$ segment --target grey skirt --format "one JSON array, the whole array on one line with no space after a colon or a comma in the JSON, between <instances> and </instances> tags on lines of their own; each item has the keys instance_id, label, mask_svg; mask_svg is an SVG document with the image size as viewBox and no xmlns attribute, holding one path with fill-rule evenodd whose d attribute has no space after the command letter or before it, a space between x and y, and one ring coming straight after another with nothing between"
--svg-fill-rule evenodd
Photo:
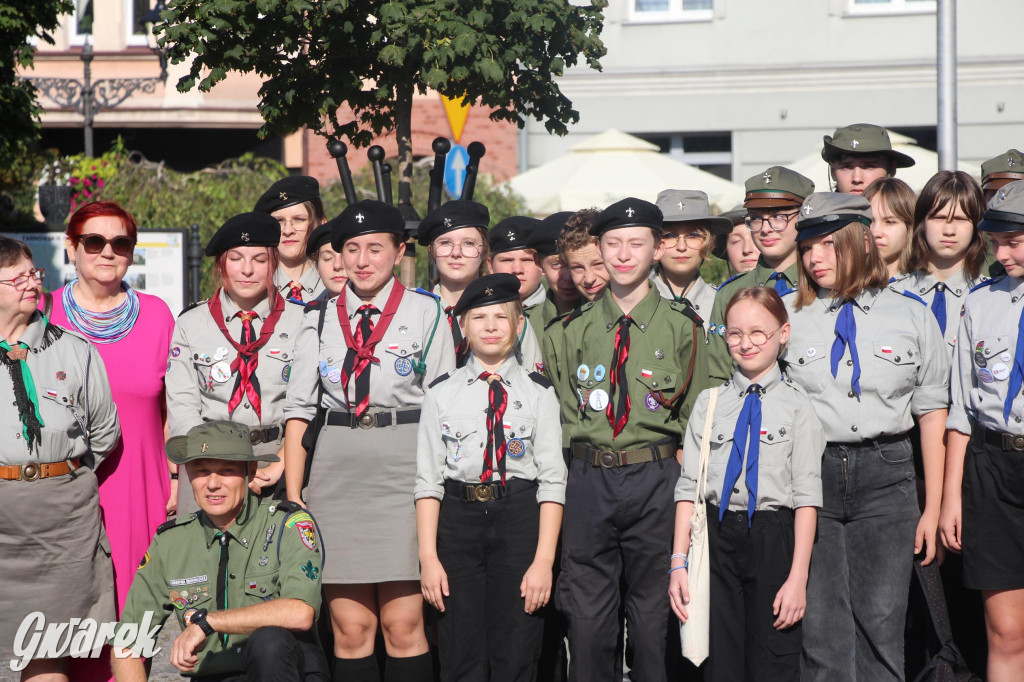
<instances>
[{"instance_id":1,"label":"grey skirt","mask_svg":"<svg viewBox=\"0 0 1024 682\"><path fill-rule=\"evenodd\" d=\"M0 481L0 614L0 660L6 665L12 657L14 639L25 617L34 612L41 612L47 624L67 623L73 618L91 618L100 623L116 621L113 570L110 554L110 545L104 530L98 501L97 480L91 469L81 468L74 477L67 475L31 481Z\"/></svg>"},{"instance_id":2,"label":"grey skirt","mask_svg":"<svg viewBox=\"0 0 1024 682\"><path fill-rule=\"evenodd\" d=\"M319 435L304 499L322 534L326 556L322 577L323 584L370 584L393 581L420 580L413 489L415 484L417 423L397 426L364 430L340 426L325 426Z\"/></svg>"}]
</instances>

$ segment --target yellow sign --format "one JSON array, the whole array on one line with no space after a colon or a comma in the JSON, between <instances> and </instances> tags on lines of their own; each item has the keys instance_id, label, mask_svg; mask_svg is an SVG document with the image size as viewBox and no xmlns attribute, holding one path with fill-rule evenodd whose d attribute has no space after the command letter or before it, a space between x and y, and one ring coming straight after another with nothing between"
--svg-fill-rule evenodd
<instances>
[{"instance_id":1,"label":"yellow sign","mask_svg":"<svg viewBox=\"0 0 1024 682\"><path fill-rule=\"evenodd\" d=\"M441 97L443 106L451 129L454 142L458 144L462 135L470 109L469 105L465 103L464 98L449 98L442 95Z\"/></svg>"}]
</instances>

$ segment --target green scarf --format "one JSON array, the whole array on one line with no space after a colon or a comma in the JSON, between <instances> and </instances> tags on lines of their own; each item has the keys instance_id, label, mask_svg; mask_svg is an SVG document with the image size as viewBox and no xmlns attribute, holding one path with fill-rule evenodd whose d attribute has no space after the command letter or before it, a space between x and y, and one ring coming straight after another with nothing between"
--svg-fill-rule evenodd
<instances>
[{"instance_id":1,"label":"green scarf","mask_svg":"<svg viewBox=\"0 0 1024 682\"><path fill-rule=\"evenodd\" d=\"M23 435L30 450L34 443L39 443L41 439L41 429L44 425L39 409L39 402L38 393L29 367L26 359L14 357L11 353L13 347L5 340L1 340L0 349L7 351L0 358L3 364L7 366L14 388L16 403L23 428ZM19 350L27 351L28 345L20 341L16 346Z\"/></svg>"}]
</instances>

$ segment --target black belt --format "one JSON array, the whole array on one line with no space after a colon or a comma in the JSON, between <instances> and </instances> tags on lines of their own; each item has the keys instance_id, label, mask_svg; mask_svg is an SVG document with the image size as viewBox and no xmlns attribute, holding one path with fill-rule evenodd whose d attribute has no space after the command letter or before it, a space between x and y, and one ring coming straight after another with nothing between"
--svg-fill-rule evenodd
<instances>
[{"instance_id":1,"label":"black belt","mask_svg":"<svg viewBox=\"0 0 1024 682\"><path fill-rule=\"evenodd\" d=\"M1004 452L1024 452L1024 435L1020 434L1010 434L988 429L983 427L977 427L982 430L984 442L989 445L1000 448Z\"/></svg>"},{"instance_id":2,"label":"black belt","mask_svg":"<svg viewBox=\"0 0 1024 682\"><path fill-rule=\"evenodd\" d=\"M258 428L250 428L250 443L254 445L273 442L277 440L282 432L281 427L277 426L272 427Z\"/></svg>"},{"instance_id":3,"label":"black belt","mask_svg":"<svg viewBox=\"0 0 1024 682\"><path fill-rule=\"evenodd\" d=\"M613 468L663 459L674 458L677 450L675 442L671 439L663 439L640 449L611 451L599 449L586 442L573 442L570 448L571 456L596 467Z\"/></svg>"},{"instance_id":4,"label":"black belt","mask_svg":"<svg viewBox=\"0 0 1024 682\"><path fill-rule=\"evenodd\" d=\"M890 435L884 434L873 438L852 442L834 442L830 441L826 443L826 447L830 448L841 447L867 447L891 444L904 441L908 438L908 433Z\"/></svg>"},{"instance_id":5,"label":"black belt","mask_svg":"<svg viewBox=\"0 0 1024 682\"><path fill-rule=\"evenodd\" d=\"M443 484L446 493L467 502L487 502L493 500L499 500L507 496L536 488L538 484L536 480L527 480L515 478L506 479L506 485L502 486L500 482L485 484L472 484L446 479Z\"/></svg>"},{"instance_id":6,"label":"black belt","mask_svg":"<svg viewBox=\"0 0 1024 682\"><path fill-rule=\"evenodd\" d=\"M345 426L353 429L357 428L368 429L410 424L419 422L421 412L419 408L394 411L381 411L373 413L367 413L357 419L354 413L343 411L332 411L328 413L326 424L332 426Z\"/></svg>"}]
</instances>

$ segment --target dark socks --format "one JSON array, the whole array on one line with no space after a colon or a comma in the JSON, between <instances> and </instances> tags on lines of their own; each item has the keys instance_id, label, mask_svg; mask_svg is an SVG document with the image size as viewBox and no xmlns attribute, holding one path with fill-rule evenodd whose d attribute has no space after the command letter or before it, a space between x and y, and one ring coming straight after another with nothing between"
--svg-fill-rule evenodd
<instances>
[{"instance_id":1,"label":"dark socks","mask_svg":"<svg viewBox=\"0 0 1024 682\"><path fill-rule=\"evenodd\" d=\"M380 674L376 656L372 655L364 658L348 659L334 658L334 670L332 678L333 682L381 682Z\"/></svg>"},{"instance_id":2,"label":"dark socks","mask_svg":"<svg viewBox=\"0 0 1024 682\"><path fill-rule=\"evenodd\" d=\"M421 655L401 658L387 657L386 661L384 682L433 682L433 669L431 653L427 652Z\"/></svg>"}]
</instances>

